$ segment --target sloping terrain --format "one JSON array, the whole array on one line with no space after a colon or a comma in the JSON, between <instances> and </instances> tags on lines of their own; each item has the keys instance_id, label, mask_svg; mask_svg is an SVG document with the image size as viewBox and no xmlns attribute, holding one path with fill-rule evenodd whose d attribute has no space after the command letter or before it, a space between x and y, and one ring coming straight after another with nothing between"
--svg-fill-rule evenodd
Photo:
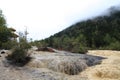
<instances>
[{"instance_id":1,"label":"sloping terrain","mask_svg":"<svg viewBox=\"0 0 120 80\"><path fill-rule=\"evenodd\" d=\"M79 23L74 24L63 30L57 33L50 37L43 40L33 42L36 44L36 43L42 46L47 46L55 48L60 50L64 50L73 52L78 53L87 53L85 52L89 49L99 49L116 50L120 50L120 7L113 7L109 9L109 15L99 16L88 20L77 22Z\"/></svg>"}]
</instances>

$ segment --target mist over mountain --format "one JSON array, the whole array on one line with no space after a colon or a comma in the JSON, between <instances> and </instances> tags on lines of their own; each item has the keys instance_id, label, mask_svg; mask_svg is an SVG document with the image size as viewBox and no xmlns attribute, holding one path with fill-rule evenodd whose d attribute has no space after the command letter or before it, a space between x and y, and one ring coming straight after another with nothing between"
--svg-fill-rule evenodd
<instances>
[{"instance_id":1,"label":"mist over mountain","mask_svg":"<svg viewBox=\"0 0 120 80\"><path fill-rule=\"evenodd\" d=\"M111 7L108 11L104 16L100 16L93 19L89 19L85 21L79 22L75 24L74 24L62 31L44 40L39 41L35 41L38 42L43 46L48 46L53 47L59 49L65 50L73 52L86 52L87 49L105 49L120 50L120 7Z\"/></svg>"}]
</instances>

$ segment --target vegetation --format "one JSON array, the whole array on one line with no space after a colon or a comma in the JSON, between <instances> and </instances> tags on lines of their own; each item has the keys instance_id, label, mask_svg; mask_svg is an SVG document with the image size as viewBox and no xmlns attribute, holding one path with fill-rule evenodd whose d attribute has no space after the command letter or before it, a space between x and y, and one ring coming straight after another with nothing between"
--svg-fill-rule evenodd
<instances>
[{"instance_id":1,"label":"vegetation","mask_svg":"<svg viewBox=\"0 0 120 80\"><path fill-rule=\"evenodd\" d=\"M67 51L84 53L87 52L87 49L105 49L120 50L120 11L115 8L111 8L110 11L111 11L109 16L103 16L92 19L90 19L86 21L79 22L60 32L44 40L38 41L35 42L41 44L43 47L45 43L45 46L49 46L55 48L63 50L67 50Z\"/></svg>"},{"instance_id":2,"label":"vegetation","mask_svg":"<svg viewBox=\"0 0 120 80\"><path fill-rule=\"evenodd\" d=\"M1 9L0 12L0 49L1 49L3 44L8 41L9 41L12 36L12 35L11 31L7 28L6 21L3 15Z\"/></svg>"},{"instance_id":3,"label":"vegetation","mask_svg":"<svg viewBox=\"0 0 120 80\"><path fill-rule=\"evenodd\" d=\"M4 49L9 50L15 47L17 46L15 45L19 45L18 44L17 40L10 40L8 41L4 43L3 42L1 48Z\"/></svg>"},{"instance_id":4,"label":"vegetation","mask_svg":"<svg viewBox=\"0 0 120 80\"><path fill-rule=\"evenodd\" d=\"M7 28L6 21L3 15L1 9L0 12L0 49L13 49L13 50L12 54L8 55L6 58L12 62L10 63L17 65L18 66L22 66L26 64L26 63L30 61L30 59L31 59L29 54L27 53L29 48L31 48L30 44L27 42L27 36L26 38L27 34L19 33L19 43L16 39L18 36L18 35L14 33L16 30L12 28Z\"/></svg>"},{"instance_id":5,"label":"vegetation","mask_svg":"<svg viewBox=\"0 0 120 80\"><path fill-rule=\"evenodd\" d=\"M13 50L12 54L8 55L7 58L7 59L11 61L11 63L17 66L23 66L28 63L31 59L30 54L28 54L28 49L31 48L31 45L27 42L26 37L21 35L20 37L19 35L19 42L15 47Z\"/></svg>"}]
</instances>

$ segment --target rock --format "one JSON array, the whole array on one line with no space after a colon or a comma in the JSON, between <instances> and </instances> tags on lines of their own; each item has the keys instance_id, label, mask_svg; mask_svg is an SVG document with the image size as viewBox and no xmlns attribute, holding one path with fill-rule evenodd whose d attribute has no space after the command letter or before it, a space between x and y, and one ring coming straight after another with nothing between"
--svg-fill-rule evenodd
<instances>
[{"instance_id":1,"label":"rock","mask_svg":"<svg viewBox=\"0 0 120 80\"><path fill-rule=\"evenodd\" d=\"M1 51L1 54L5 54L5 51Z\"/></svg>"}]
</instances>

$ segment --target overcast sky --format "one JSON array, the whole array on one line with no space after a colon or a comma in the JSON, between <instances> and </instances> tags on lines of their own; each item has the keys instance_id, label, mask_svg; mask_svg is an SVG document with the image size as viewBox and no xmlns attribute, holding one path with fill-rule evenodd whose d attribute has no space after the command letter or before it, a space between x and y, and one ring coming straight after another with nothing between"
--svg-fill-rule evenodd
<instances>
[{"instance_id":1,"label":"overcast sky","mask_svg":"<svg viewBox=\"0 0 120 80\"><path fill-rule=\"evenodd\" d=\"M62 30L79 21L84 20L88 18L91 18L100 15L104 13L106 9L110 8L112 6L118 5L120 4L120 0L0 0L0 8L3 12L7 21L8 26L11 27L15 28L18 31L16 32L23 31L24 31L27 26L27 28L29 33L28 38L33 38L33 40L38 40L43 39L58 32Z\"/></svg>"}]
</instances>

